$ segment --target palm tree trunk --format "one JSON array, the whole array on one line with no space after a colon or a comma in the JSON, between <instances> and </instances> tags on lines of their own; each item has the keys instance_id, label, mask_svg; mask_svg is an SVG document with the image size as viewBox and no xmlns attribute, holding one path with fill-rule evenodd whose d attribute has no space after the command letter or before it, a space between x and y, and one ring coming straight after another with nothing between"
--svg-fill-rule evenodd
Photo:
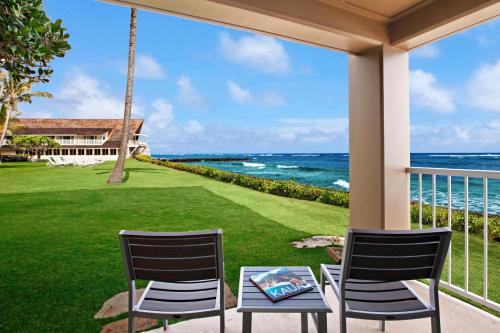
<instances>
[{"instance_id":1,"label":"palm tree trunk","mask_svg":"<svg viewBox=\"0 0 500 333\"><path fill-rule=\"evenodd\" d=\"M124 113L122 133L119 155L112 173L108 180L108 183L121 183L123 180L123 174L125 161L128 153L129 125L131 116L132 102L134 67L135 58L136 36L136 26L137 8L131 8L130 25L129 50L128 57L128 66L127 81Z\"/></svg>"},{"instance_id":2,"label":"palm tree trunk","mask_svg":"<svg viewBox=\"0 0 500 333\"><path fill-rule=\"evenodd\" d=\"M8 130L11 112L14 109L15 105L15 96L11 95L8 102L6 104L6 111L5 118L2 131L0 138L0 147L2 146Z\"/></svg>"}]
</instances>

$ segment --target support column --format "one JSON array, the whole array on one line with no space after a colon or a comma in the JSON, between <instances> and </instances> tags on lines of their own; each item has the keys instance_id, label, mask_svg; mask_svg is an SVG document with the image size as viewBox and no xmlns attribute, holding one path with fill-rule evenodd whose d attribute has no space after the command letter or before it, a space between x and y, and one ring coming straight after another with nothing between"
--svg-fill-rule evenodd
<instances>
[{"instance_id":1,"label":"support column","mask_svg":"<svg viewBox=\"0 0 500 333\"><path fill-rule=\"evenodd\" d=\"M354 228L377 229L410 229L409 205L409 177L405 170L410 164L409 96L409 72L407 52L387 46L379 46L366 51L361 54L349 56L349 117L350 181L350 226Z\"/></svg>"}]
</instances>

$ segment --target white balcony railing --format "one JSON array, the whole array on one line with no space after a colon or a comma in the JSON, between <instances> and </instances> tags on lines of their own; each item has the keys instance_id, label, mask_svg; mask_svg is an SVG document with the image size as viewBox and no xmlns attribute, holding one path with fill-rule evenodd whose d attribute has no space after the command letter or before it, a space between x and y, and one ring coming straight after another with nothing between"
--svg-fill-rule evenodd
<instances>
[{"instance_id":1,"label":"white balcony railing","mask_svg":"<svg viewBox=\"0 0 500 333\"><path fill-rule=\"evenodd\" d=\"M140 140L129 140L129 145L134 146L143 146L147 145L147 142L143 140L139 139Z\"/></svg>"},{"instance_id":2,"label":"white balcony railing","mask_svg":"<svg viewBox=\"0 0 500 333\"><path fill-rule=\"evenodd\" d=\"M452 223L453 206L463 206L458 209L463 209L464 215L464 275L463 287L456 285L452 279L452 256L451 245L448 253L447 264L447 275L446 280L441 280L440 285L445 288L465 297L498 311L500 311L500 305L488 297L488 244L489 240L488 235L488 187L489 189L488 179L500 180L500 171L433 168L417 167L407 168L407 173L417 176L418 182L418 225L421 230L423 227L422 223L423 217L422 209L423 205L423 185L422 176L426 175L431 177L431 185L432 227L436 227L436 212L437 200L436 198L437 176L442 176L446 177L446 181L447 204L446 202L448 227L451 229ZM482 295L471 292L469 286L469 261L470 257L469 252L469 210L470 206L469 193L469 179L471 178L482 180L482 206L481 211L483 218L483 272ZM457 197L452 195L452 177L460 177L459 181L463 181L463 203L458 202ZM445 206L441 201L440 206ZM474 210L478 210L477 204ZM492 265L498 265L494 261Z\"/></svg>"},{"instance_id":3,"label":"white balcony railing","mask_svg":"<svg viewBox=\"0 0 500 333\"><path fill-rule=\"evenodd\" d=\"M102 145L105 141L101 139L81 139L77 138L75 139L54 139L61 145Z\"/></svg>"}]
</instances>

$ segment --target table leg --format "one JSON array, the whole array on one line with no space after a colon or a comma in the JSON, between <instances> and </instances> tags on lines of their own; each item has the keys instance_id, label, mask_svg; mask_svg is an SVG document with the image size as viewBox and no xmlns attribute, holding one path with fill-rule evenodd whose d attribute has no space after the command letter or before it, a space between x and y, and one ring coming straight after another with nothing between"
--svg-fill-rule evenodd
<instances>
[{"instance_id":1,"label":"table leg","mask_svg":"<svg viewBox=\"0 0 500 333\"><path fill-rule=\"evenodd\" d=\"M308 333L308 321L307 316L308 318L308 313L301 313L301 333Z\"/></svg>"},{"instance_id":2,"label":"table leg","mask_svg":"<svg viewBox=\"0 0 500 333\"><path fill-rule=\"evenodd\" d=\"M242 332L245 333L251 333L252 327L252 313L250 312L244 312L243 315L243 319Z\"/></svg>"},{"instance_id":3,"label":"table leg","mask_svg":"<svg viewBox=\"0 0 500 333\"><path fill-rule=\"evenodd\" d=\"M324 313L318 313L317 316L317 323L318 321L317 329L318 333L327 333L327 317L326 313L322 312Z\"/></svg>"}]
</instances>

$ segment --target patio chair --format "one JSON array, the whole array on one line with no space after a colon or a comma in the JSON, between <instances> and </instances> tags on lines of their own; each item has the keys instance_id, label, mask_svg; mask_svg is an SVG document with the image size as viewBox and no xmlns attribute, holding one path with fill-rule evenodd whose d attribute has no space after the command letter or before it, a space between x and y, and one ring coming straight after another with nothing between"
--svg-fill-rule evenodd
<instances>
[{"instance_id":1,"label":"patio chair","mask_svg":"<svg viewBox=\"0 0 500 333\"><path fill-rule=\"evenodd\" d=\"M435 229L403 231L348 230L343 251L343 260L341 265L321 265L321 286L324 292L327 283L331 286L339 301L340 332L346 333L346 317L362 319L378 320L380 330L385 331L385 320L404 320L431 317L432 333L440 333L440 313L438 293L438 285L446 254L449 248L451 237L451 230L447 228ZM417 279L430 279L429 289L430 303L429 305L404 281Z\"/></svg>"},{"instance_id":2,"label":"patio chair","mask_svg":"<svg viewBox=\"0 0 500 333\"><path fill-rule=\"evenodd\" d=\"M196 232L150 232L120 231L119 236L128 280L129 298L129 310L128 329L129 333L135 332L135 324L134 317L143 317L163 320L163 329L167 328L169 319L186 319L213 316L220 316L220 333L224 332L225 323L224 318L224 279L222 237L222 230ZM150 280L141 298L136 301L136 280Z\"/></svg>"}]
</instances>

